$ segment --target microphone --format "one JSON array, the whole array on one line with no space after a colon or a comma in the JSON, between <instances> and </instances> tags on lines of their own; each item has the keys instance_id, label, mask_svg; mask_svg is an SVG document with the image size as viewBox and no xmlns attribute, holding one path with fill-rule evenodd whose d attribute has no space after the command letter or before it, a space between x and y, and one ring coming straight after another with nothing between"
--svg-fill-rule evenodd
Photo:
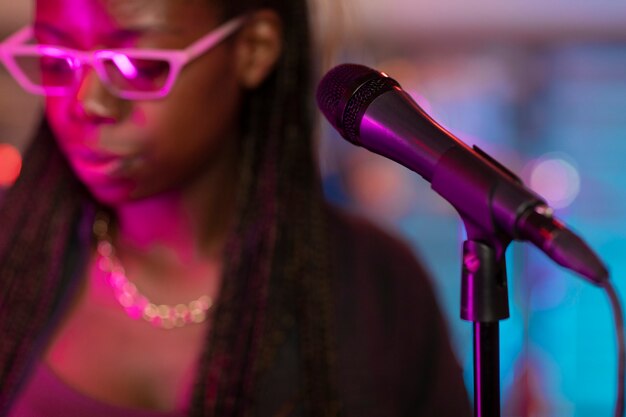
<instances>
[{"instance_id":1,"label":"microphone","mask_svg":"<svg viewBox=\"0 0 626 417\"><path fill-rule=\"evenodd\" d=\"M526 187L516 175L476 146L470 147L439 125L404 91L397 82L384 73L357 64L342 64L330 70L320 82L317 91L317 106L343 137L354 144L395 161L420 175L431 184L431 188L452 204L464 220L468 235L506 236L511 239L530 241L560 265L574 271L596 285L601 285L608 280L608 272L602 262L584 241L553 216L553 211L541 197Z\"/></svg>"}]
</instances>

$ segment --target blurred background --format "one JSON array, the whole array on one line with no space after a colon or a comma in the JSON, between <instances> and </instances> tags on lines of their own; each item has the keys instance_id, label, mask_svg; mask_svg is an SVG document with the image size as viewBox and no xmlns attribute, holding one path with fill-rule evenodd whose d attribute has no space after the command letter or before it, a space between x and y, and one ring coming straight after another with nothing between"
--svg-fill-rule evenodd
<instances>
[{"instance_id":1,"label":"blurred background","mask_svg":"<svg viewBox=\"0 0 626 417\"><path fill-rule=\"evenodd\" d=\"M451 0L345 0L340 4L331 0L315 0L316 26L325 51L316 65L324 70L337 63L354 62L385 71L402 85L435 119L469 145L476 144L522 177L525 183L548 200L561 218L583 237L607 264L620 296L626 293L626 164L626 2L611 0L582 1L496 0L469 1ZM591 417L612 415L616 391L616 340L607 296L599 289L552 263L541 252L527 244L513 243L507 252L511 317L501 324L501 372L503 415L515 417L571 416ZM456 352L465 370L467 388L472 391L471 324L459 319L461 252L464 230L455 211L418 175L342 140L324 120L321 124L320 160L328 197L336 203L362 213L408 240L431 272L442 308L447 316ZM0 67L0 189L9 187L19 172L19 154L23 151L42 108L38 99L24 94ZM27 22L31 12L30 1L3 2L0 6L0 34L3 38Z\"/></svg>"}]
</instances>

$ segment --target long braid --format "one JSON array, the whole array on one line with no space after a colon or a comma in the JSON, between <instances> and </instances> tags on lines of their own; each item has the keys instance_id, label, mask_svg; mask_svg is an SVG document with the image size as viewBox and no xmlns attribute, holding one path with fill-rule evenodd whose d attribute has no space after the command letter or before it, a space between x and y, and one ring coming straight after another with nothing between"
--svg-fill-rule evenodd
<instances>
[{"instance_id":1,"label":"long braid","mask_svg":"<svg viewBox=\"0 0 626 417\"><path fill-rule=\"evenodd\" d=\"M282 177L280 200L284 208L280 219L288 236L277 249L276 257L285 263L284 277L295 280L296 311L299 333L300 366L303 371L303 387L309 415L320 416L334 415L336 406L332 373L333 357L333 343L331 339L331 305L328 279L330 275L327 243L327 234L322 192L313 153L311 139L312 113L310 96L311 62L307 59L309 42L305 33L299 32L298 25L292 25L294 33L285 34L293 40L292 50L286 53L286 73L301 74L300 78L285 78L283 89L290 94L290 102L285 104L285 108L301 108L300 112L285 130L281 153L280 171L290 174ZM308 13L304 7L294 7L290 21L306 22Z\"/></svg>"},{"instance_id":2,"label":"long braid","mask_svg":"<svg viewBox=\"0 0 626 417\"><path fill-rule=\"evenodd\" d=\"M79 277L80 260L86 252L88 231L78 234L85 194L54 145L47 127L43 125L24 159L24 171L17 182L9 192L0 210L0 222L4 230L0 237L0 318L0 332L3 336L0 346L0 416L5 411L36 357L40 352L50 325L59 315L58 307L65 304L61 301L71 293Z\"/></svg>"},{"instance_id":3,"label":"long braid","mask_svg":"<svg viewBox=\"0 0 626 417\"><path fill-rule=\"evenodd\" d=\"M209 367L209 382L197 391L192 415L246 416L254 394L253 386L260 373L270 367L278 345L285 341L286 334L296 324L300 364L301 401L307 414L314 416L336 415L338 407L333 372L333 350L331 320L330 271L324 203L311 143L312 121L311 77L307 14L304 0L278 1L248 5L252 8L273 7L288 24L284 35L285 53L274 75L250 98L243 123L248 133L244 140L245 154L241 187L244 201L232 250L239 254L227 257L231 263L224 278L224 287L214 321L210 345L214 348L204 357L204 366ZM223 7L227 15L241 14L234 2ZM253 245L252 252L246 251L246 244Z\"/></svg>"},{"instance_id":4,"label":"long braid","mask_svg":"<svg viewBox=\"0 0 626 417\"><path fill-rule=\"evenodd\" d=\"M207 350L202 359L201 372L206 372L206 378L200 380L195 392L191 413L195 416L232 416L241 414L241 409L247 409L241 404L248 401L253 382L249 370L253 364L259 340L259 334L264 316L268 284L271 267L270 260L274 248L275 218L275 199L266 197L276 195L275 166L271 159L264 156L276 153L267 151L272 147L262 139L247 136L243 138L237 215L238 223L227 244L224 253L226 263L220 296L214 316ZM244 127L246 131L257 132L259 127L266 122L262 114L265 103L250 101L247 105L260 107L247 109L244 113L253 117L242 120L242 124L256 128Z\"/></svg>"},{"instance_id":5,"label":"long braid","mask_svg":"<svg viewBox=\"0 0 626 417\"><path fill-rule=\"evenodd\" d=\"M308 22L308 11L304 2L294 5L290 2L288 21L301 23L291 25L291 32L285 35L292 43L286 47L286 73L299 74L299 78L285 79L285 89L291 97L285 108L300 108L292 125L287 127L281 151L282 160L280 170L291 175L281 175L283 191L279 197L286 207L280 222L293 233L291 241L286 240L277 251L293 248L293 258L284 258L296 281L297 311L301 365L304 375L303 388L308 391L307 399L309 416L336 416L338 407L334 375L334 348L330 286L331 268L327 244L326 214L324 200L311 140L313 121L312 79L313 75Z\"/></svg>"}]
</instances>

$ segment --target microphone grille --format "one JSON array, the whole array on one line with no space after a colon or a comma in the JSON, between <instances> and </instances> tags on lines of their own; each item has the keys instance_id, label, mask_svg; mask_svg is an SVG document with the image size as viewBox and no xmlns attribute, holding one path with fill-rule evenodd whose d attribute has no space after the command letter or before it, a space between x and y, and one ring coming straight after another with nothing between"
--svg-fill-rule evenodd
<instances>
[{"instance_id":1,"label":"microphone grille","mask_svg":"<svg viewBox=\"0 0 626 417\"><path fill-rule=\"evenodd\" d=\"M367 107L378 95L399 85L396 81L377 71L362 65L354 64L342 64L330 70L320 81L317 91L317 100L318 106L330 123L347 139L358 144L359 127L361 118Z\"/></svg>"}]
</instances>

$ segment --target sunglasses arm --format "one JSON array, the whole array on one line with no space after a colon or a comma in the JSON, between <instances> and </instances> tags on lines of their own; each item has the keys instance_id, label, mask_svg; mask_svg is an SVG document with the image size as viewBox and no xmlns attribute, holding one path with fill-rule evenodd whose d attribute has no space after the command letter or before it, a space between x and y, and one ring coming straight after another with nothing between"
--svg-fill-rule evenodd
<instances>
[{"instance_id":1,"label":"sunglasses arm","mask_svg":"<svg viewBox=\"0 0 626 417\"><path fill-rule=\"evenodd\" d=\"M184 50L188 60L192 60L218 44L224 40L238 29L239 29L246 19L246 17L242 16L228 21L204 37L198 40Z\"/></svg>"},{"instance_id":2,"label":"sunglasses arm","mask_svg":"<svg viewBox=\"0 0 626 417\"><path fill-rule=\"evenodd\" d=\"M5 41L0 44L0 47L8 47L22 44L29 40L33 35L33 31L32 26L29 25L24 27L8 37Z\"/></svg>"}]
</instances>

